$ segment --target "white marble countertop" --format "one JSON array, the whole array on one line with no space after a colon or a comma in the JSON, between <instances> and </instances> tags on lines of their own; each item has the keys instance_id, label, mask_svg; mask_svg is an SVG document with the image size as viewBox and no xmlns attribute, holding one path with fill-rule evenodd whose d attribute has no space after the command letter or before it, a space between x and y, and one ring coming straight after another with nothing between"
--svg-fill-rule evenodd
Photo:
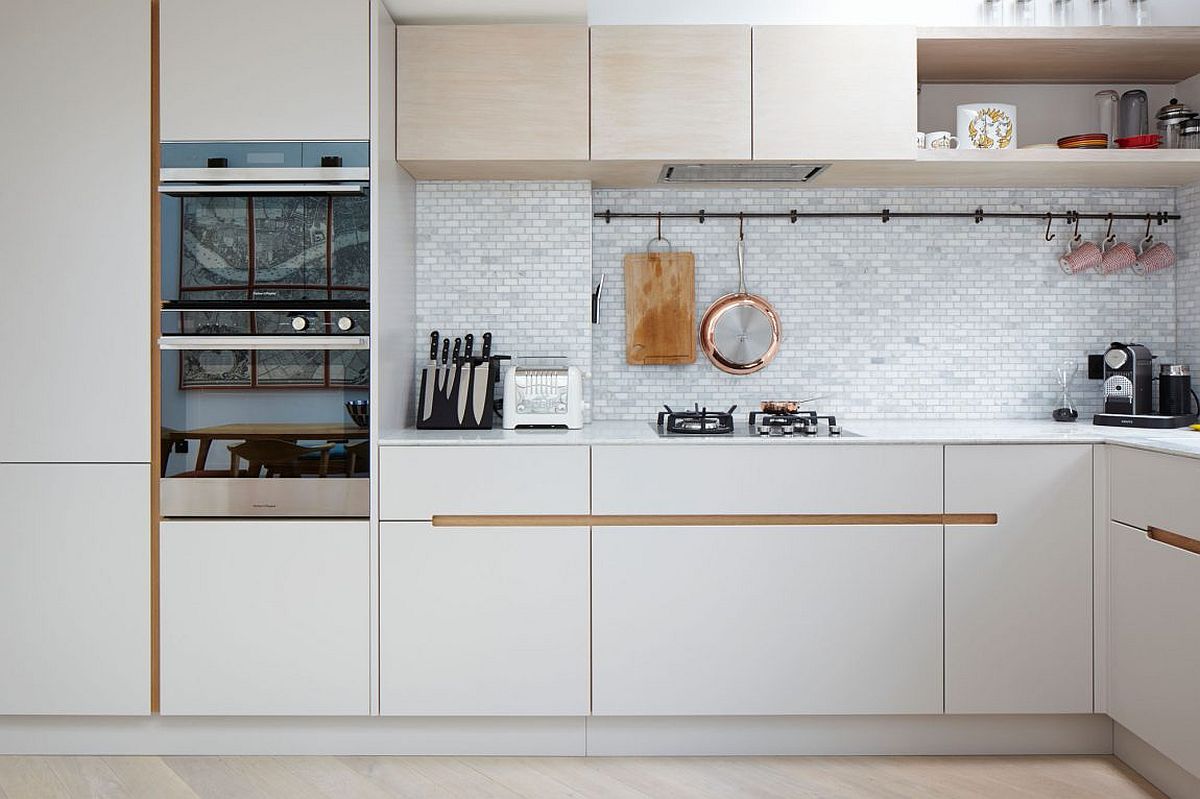
<instances>
[{"instance_id":1,"label":"white marble countertop","mask_svg":"<svg viewBox=\"0 0 1200 799\"><path fill-rule=\"evenodd\" d=\"M592 423L579 430L492 430L484 431L385 429L380 433L380 444L387 446L437 445L563 445L594 446L648 444L668 446L689 445L840 446L860 444L1110 443L1166 453L1200 457L1200 433L1189 429L1154 430L1101 427L1082 420L1075 423L1022 420L965 420L943 421L871 420L844 424L844 436L784 439L751 436L742 424L740 432L726 436L660 436L650 422L606 421Z\"/></svg>"}]
</instances>

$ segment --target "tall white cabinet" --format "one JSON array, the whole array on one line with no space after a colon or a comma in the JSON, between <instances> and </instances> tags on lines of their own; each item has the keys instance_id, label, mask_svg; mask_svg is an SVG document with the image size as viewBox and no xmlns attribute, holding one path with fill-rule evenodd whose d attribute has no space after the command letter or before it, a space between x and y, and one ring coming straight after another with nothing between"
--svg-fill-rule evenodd
<instances>
[{"instance_id":1,"label":"tall white cabinet","mask_svg":"<svg viewBox=\"0 0 1200 799\"><path fill-rule=\"evenodd\" d=\"M0 215L6 222L0 244L4 289L0 294L0 353L7 375L0 392L0 681L0 714L140 715L150 710L150 164L150 4L144 0L18 2L5 4L0 41L0 106L6 110L0 129L0 149L9 154L0 199Z\"/></svg>"}]
</instances>

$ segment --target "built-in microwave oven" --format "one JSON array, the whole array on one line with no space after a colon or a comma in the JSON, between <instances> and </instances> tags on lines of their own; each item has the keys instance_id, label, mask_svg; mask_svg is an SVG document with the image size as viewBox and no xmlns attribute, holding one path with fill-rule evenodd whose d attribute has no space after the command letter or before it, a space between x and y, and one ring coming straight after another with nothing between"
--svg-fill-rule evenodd
<instances>
[{"instance_id":1,"label":"built-in microwave oven","mask_svg":"<svg viewBox=\"0 0 1200 799\"><path fill-rule=\"evenodd\" d=\"M162 219L160 356L161 512L164 517L365 517L369 514L370 260L369 174L366 142L192 142L163 144L159 189Z\"/></svg>"}]
</instances>

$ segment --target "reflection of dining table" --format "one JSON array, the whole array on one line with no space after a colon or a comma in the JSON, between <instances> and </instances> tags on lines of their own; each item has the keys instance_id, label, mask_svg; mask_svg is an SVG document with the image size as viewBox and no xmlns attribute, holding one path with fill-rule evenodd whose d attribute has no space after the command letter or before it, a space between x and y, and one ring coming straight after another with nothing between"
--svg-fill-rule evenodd
<instances>
[{"instance_id":1,"label":"reflection of dining table","mask_svg":"<svg viewBox=\"0 0 1200 799\"><path fill-rule=\"evenodd\" d=\"M343 442L368 439L368 431L355 423L235 423L183 430L163 430L162 468L164 473L172 442L176 441L197 440L198 444L195 467L195 471L203 471L213 441L224 440L232 441L281 440L294 443L303 440L315 440L329 442Z\"/></svg>"}]
</instances>

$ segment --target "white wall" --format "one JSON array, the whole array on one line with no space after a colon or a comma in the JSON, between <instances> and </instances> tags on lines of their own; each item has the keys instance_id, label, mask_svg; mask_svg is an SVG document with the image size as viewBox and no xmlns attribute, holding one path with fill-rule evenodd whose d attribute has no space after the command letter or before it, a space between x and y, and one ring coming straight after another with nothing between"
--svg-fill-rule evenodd
<instances>
[{"instance_id":1,"label":"white wall","mask_svg":"<svg viewBox=\"0 0 1200 799\"><path fill-rule=\"evenodd\" d=\"M591 25L634 24L906 24L925 26L978 24L980 3L976 0L924 0L904 2L893 0L850 0L846 3L827 0L752 0L746 4L719 0L588 0L588 18ZM1158 25L1200 25L1200 3L1195 0L1151 0L1154 23ZM1111 0L1115 24L1132 24L1133 17L1129 0ZM1086 21L1090 12L1090 0L1074 0L1077 24ZM1039 22L1047 24L1050 17L1051 0L1037 0Z\"/></svg>"}]
</instances>

